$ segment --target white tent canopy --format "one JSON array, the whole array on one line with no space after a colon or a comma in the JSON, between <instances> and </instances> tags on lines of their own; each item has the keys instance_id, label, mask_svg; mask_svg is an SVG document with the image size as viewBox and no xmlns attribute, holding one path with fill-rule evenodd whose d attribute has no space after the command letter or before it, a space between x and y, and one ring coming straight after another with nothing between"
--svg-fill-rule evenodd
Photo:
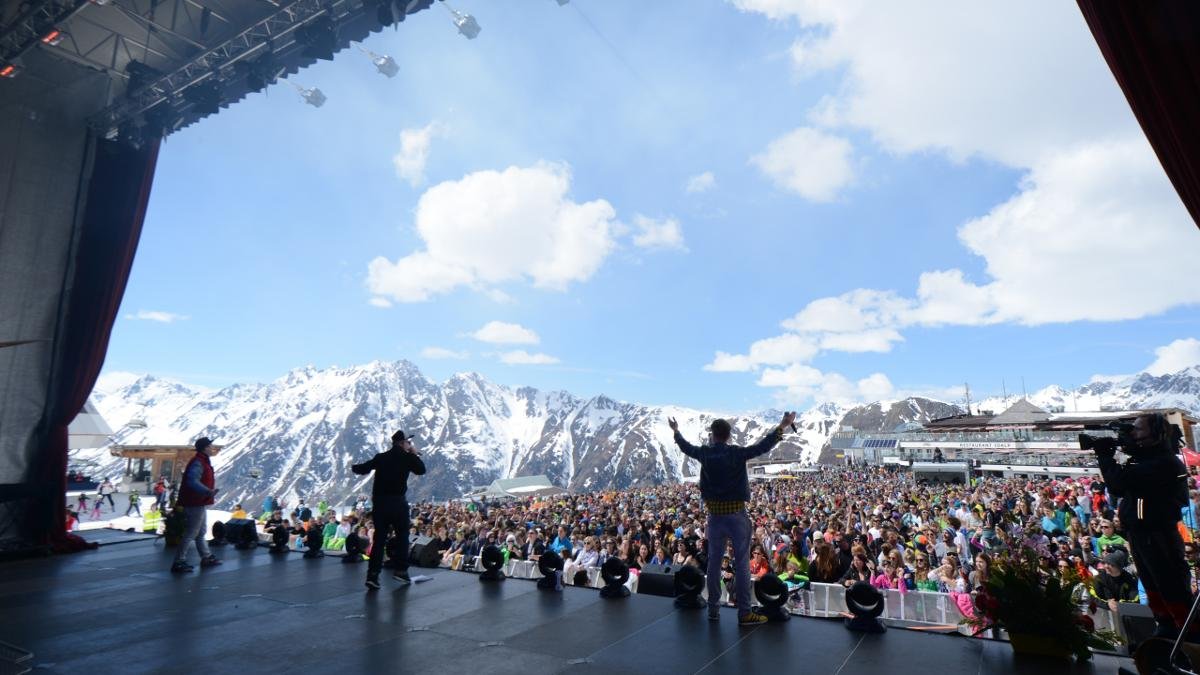
<instances>
[{"instance_id":1,"label":"white tent canopy","mask_svg":"<svg viewBox=\"0 0 1200 675\"><path fill-rule=\"evenodd\" d=\"M109 443L113 431L89 399L85 404L84 407L69 425L68 434L68 446L70 450L102 447Z\"/></svg>"}]
</instances>

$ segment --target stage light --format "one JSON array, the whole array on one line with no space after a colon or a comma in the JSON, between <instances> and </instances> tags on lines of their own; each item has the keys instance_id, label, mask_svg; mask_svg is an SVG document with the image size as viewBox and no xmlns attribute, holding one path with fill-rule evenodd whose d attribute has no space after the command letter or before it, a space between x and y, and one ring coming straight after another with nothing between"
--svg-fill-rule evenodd
<instances>
[{"instance_id":1,"label":"stage light","mask_svg":"<svg viewBox=\"0 0 1200 675\"><path fill-rule=\"evenodd\" d=\"M56 46L60 44L65 37L65 33L56 28L53 28L42 37L40 41L44 44L51 46Z\"/></svg>"},{"instance_id":2,"label":"stage light","mask_svg":"<svg viewBox=\"0 0 1200 675\"><path fill-rule=\"evenodd\" d=\"M600 574L605 584L600 591L600 596L604 598L621 598L630 596L630 591L625 585L629 578L629 570L625 562L617 556L611 556L601 566Z\"/></svg>"},{"instance_id":3,"label":"stage light","mask_svg":"<svg viewBox=\"0 0 1200 675\"><path fill-rule=\"evenodd\" d=\"M325 95L316 87L309 89L296 84L289 82L299 93L305 102L315 107L321 107L327 100Z\"/></svg>"},{"instance_id":4,"label":"stage light","mask_svg":"<svg viewBox=\"0 0 1200 675\"><path fill-rule=\"evenodd\" d=\"M543 577L537 581L538 589L562 591L562 585L561 576L564 564L562 559L555 551L548 550L541 555L538 561L538 567Z\"/></svg>"},{"instance_id":5,"label":"stage light","mask_svg":"<svg viewBox=\"0 0 1200 675\"><path fill-rule=\"evenodd\" d=\"M845 599L846 605L854 618L845 620L845 627L852 631L879 633L884 632L887 628L877 619L884 611L884 598L881 592L866 581L859 581L846 590Z\"/></svg>"},{"instance_id":6,"label":"stage light","mask_svg":"<svg viewBox=\"0 0 1200 675\"><path fill-rule=\"evenodd\" d=\"M235 547L240 550L247 550L256 548L259 542L256 524L253 520L247 519L233 520L227 525L227 537Z\"/></svg>"},{"instance_id":7,"label":"stage light","mask_svg":"<svg viewBox=\"0 0 1200 675\"><path fill-rule=\"evenodd\" d=\"M343 559L343 563L358 563L362 561L362 556L365 549L363 541L357 534L352 532L346 537L345 544L345 550L346 554Z\"/></svg>"},{"instance_id":8,"label":"stage light","mask_svg":"<svg viewBox=\"0 0 1200 675\"><path fill-rule=\"evenodd\" d=\"M482 30L475 18L471 15L454 9L447 5L442 3L452 15L452 20L459 32L468 39L475 39Z\"/></svg>"},{"instance_id":9,"label":"stage light","mask_svg":"<svg viewBox=\"0 0 1200 675\"><path fill-rule=\"evenodd\" d=\"M370 15L371 10L374 10L374 16L379 25L386 27L396 22L396 17L393 11L393 0L363 0L363 9ZM401 9L401 17L405 10Z\"/></svg>"},{"instance_id":10,"label":"stage light","mask_svg":"<svg viewBox=\"0 0 1200 675\"><path fill-rule=\"evenodd\" d=\"M333 21L328 14L324 14L306 24L296 31L297 40L303 45L301 53L304 57L325 60L332 60L337 47L337 40L336 29Z\"/></svg>"},{"instance_id":11,"label":"stage light","mask_svg":"<svg viewBox=\"0 0 1200 675\"><path fill-rule=\"evenodd\" d=\"M481 561L485 570L480 576L480 581L503 581L505 578L502 568L504 564L504 559L501 550L496 545L492 544L485 547L481 553Z\"/></svg>"},{"instance_id":12,"label":"stage light","mask_svg":"<svg viewBox=\"0 0 1200 675\"><path fill-rule=\"evenodd\" d=\"M213 538L209 542L210 545L215 546L225 546L227 542L225 537L226 533L225 523L221 521L216 521L212 527L212 534Z\"/></svg>"},{"instance_id":13,"label":"stage light","mask_svg":"<svg viewBox=\"0 0 1200 675\"><path fill-rule=\"evenodd\" d=\"M304 553L304 558L319 558L325 556L322 549L323 541L322 530L314 525L310 525L310 528L306 534L305 539L305 543L306 549Z\"/></svg>"},{"instance_id":14,"label":"stage light","mask_svg":"<svg viewBox=\"0 0 1200 675\"><path fill-rule=\"evenodd\" d=\"M290 532L283 526L281 525L274 528L271 535L272 541L272 545L269 549L271 553L286 553L288 550L288 544L290 537Z\"/></svg>"},{"instance_id":15,"label":"stage light","mask_svg":"<svg viewBox=\"0 0 1200 675\"><path fill-rule=\"evenodd\" d=\"M253 92L258 92L274 82L283 69L277 62L273 53L267 52L258 58L251 61L240 61L234 64L234 71L237 77L245 77L248 89ZM253 466L250 470L252 477L259 477L252 475L257 471L261 476L261 470Z\"/></svg>"},{"instance_id":16,"label":"stage light","mask_svg":"<svg viewBox=\"0 0 1200 675\"><path fill-rule=\"evenodd\" d=\"M762 607L763 613L772 622L788 621L791 617L784 608L788 599L788 587L778 576L772 573L764 574L755 584L754 589L755 596Z\"/></svg>"},{"instance_id":17,"label":"stage light","mask_svg":"<svg viewBox=\"0 0 1200 675\"><path fill-rule=\"evenodd\" d=\"M193 85L184 91L183 97L187 102L191 103L196 113L202 116L214 114L220 111L221 95L219 84L213 78Z\"/></svg>"},{"instance_id":18,"label":"stage light","mask_svg":"<svg viewBox=\"0 0 1200 675\"><path fill-rule=\"evenodd\" d=\"M679 608L689 608L696 609L705 607L705 601L700 597L705 584L705 576L695 565L684 565L677 570L674 580L676 598L675 606Z\"/></svg>"},{"instance_id":19,"label":"stage light","mask_svg":"<svg viewBox=\"0 0 1200 675\"><path fill-rule=\"evenodd\" d=\"M15 64L9 63L0 68L0 77L7 78L13 78L20 72L20 68Z\"/></svg>"}]
</instances>

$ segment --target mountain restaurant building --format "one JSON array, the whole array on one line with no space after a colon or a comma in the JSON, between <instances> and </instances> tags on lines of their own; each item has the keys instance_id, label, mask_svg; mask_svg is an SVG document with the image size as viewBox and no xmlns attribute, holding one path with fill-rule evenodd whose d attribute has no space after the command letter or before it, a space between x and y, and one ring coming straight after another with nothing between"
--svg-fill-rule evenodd
<instances>
[{"instance_id":1,"label":"mountain restaurant building","mask_svg":"<svg viewBox=\"0 0 1200 675\"><path fill-rule=\"evenodd\" d=\"M916 429L906 428L887 433L862 433L851 430L838 431L830 441L834 451L843 455L847 464L877 464L904 467L932 480L955 480L964 475L1019 477L1039 476L1061 478L1100 474L1094 453L1079 448L1078 435L1083 432L1098 436L1115 436L1113 432L1102 427L1113 422L1130 420L1141 413L1159 412L1184 430L1185 445L1194 448L1196 418L1190 412L1177 408L1066 413L1045 411L1024 398L999 414L988 411L933 420Z\"/></svg>"},{"instance_id":2,"label":"mountain restaurant building","mask_svg":"<svg viewBox=\"0 0 1200 675\"><path fill-rule=\"evenodd\" d=\"M178 485L184 468L196 452L194 445L115 445L109 450L112 456L127 459L125 474L135 481L143 481L152 482L161 477L166 477L171 485ZM217 454L223 446L214 444L212 454Z\"/></svg>"}]
</instances>

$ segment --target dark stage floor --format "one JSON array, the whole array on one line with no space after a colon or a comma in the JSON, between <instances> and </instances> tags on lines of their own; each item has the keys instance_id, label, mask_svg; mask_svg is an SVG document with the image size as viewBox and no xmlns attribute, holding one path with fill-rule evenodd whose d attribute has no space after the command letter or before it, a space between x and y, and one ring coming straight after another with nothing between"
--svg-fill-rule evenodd
<instances>
[{"instance_id":1,"label":"dark stage floor","mask_svg":"<svg viewBox=\"0 0 1200 675\"><path fill-rule=\"evenodd\" d=\"M532 581L513 580L487 585L471 574L441 570L411 570L433 576L431 581L404 587L385 577L383 590L367 594L362 585L366 565L345 565L337 558L307 560L295 553L276 556L261 548L253 551L221 550L225 565L176 578L167 571L172 552L143 539L75 555L0 564L0 640L33 651L32 673L203 673L335 673L342 675L365 672L596 673L883 673L1115 673L1122 660L1097 655L1094 664L1065 669L1059 661L1014 660L1008 644L895 629L879 636L850 633L837 621L797 618L785 623L739 629L733 609L725 609L720 623L708 623L702 611L677 611L669 599L639 594L623 600L602 600L595 590L568 587L563 593L540 592Z\"/></svg>"}]
</instances>

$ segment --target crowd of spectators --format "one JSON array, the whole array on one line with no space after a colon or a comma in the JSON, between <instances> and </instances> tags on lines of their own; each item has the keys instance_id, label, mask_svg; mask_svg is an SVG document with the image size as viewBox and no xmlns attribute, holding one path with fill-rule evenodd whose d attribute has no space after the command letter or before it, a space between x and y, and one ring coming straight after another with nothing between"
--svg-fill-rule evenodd
<instances>
[{"instance_id":1,"label":"crowd of spectators","mask_svg":"<svg viewBox=\"0 0 1200 675\"><path fill-rule=\"evenodd\" d=\"M934 591L965 596L983 585L996 558L1020 546L1037 550L1045 573L1082 586L1098 601L1115 610L1119 602L1139 602L1139 583L1113 502L1099 478L1071 480L976 478L971 485L928 484L915 481L911 474L886 467L823 467L817 472L753 483L747 511L755 529L749 553L751 576L756 580L772 572L794 587L817 583L852 585L859 580L899 592ZM649 563L707 566L706 516L697 485L672 485L494 502L466 501L413 503L413 534L431 537L445 566L457 567L475 558L489 544L498 546L506 559L535 561L549 549L563 557L565 578L619 556L635 574ZM373 538L369 498L361 497L340 511L320 500L314 508L302 501L289 510L272 497L265 501L260 522L267 533L285 527L292 547L302 549L315 527L326 550L343 549L348 538L357 537L365 554ZM1181 523L1190 565L1199 558L1193 537L1200 492L1194 491ZM732 549L727 545L721 568L726 590L733 594ZM972 610L969 599L956 601L966 614Z\"/></svg>"}]
</instances>

